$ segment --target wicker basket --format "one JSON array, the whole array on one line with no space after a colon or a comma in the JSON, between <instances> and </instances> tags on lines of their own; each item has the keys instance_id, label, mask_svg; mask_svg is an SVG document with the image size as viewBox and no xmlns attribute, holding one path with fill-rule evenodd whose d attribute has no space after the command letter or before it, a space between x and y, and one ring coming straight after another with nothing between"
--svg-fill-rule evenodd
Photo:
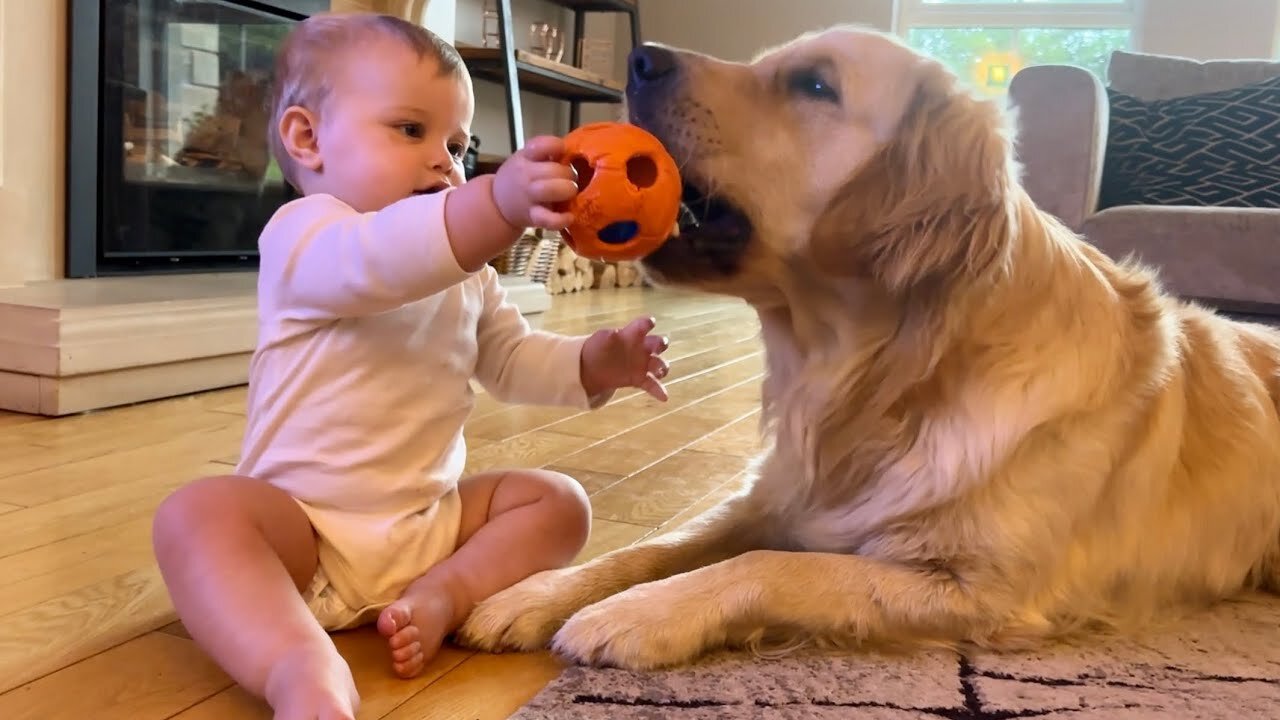
<instances>
[{"instance_id":1,"label":"wicker basket","mask_svg":"<svg viewBox=\"0 0 1280 720\"><path fill-rule=\"evenodd\" d=\"M543 231L542 236L538 239L527 265L522 274L534 282L545 284L549 275L553 271L562 241L560 233L552 231Z\"/></svg>"},{"instance_id":2,"label":"wicker basket","mask_svg":"<svg viewBox=\"0 0 1280 720\"><path fill-rule=\"evenodd\" d=\"M529 262L539 241L537 234L532 230L528 230L503 254L493 259L491 263L499 274L506 275L524 275Z\"/></svg>"}]
</instances>

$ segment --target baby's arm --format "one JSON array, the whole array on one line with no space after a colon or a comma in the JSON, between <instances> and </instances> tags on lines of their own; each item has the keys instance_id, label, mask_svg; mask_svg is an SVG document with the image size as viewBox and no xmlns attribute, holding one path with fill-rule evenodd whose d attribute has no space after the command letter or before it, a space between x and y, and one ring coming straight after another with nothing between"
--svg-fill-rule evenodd
<instances>
[{"instance_id":1,"label":"baby's arm","mask_svg":"<svg viewBox=\"0 0 1280 720\"><path fill-rule=\"evenodd\" d=\"M380 313L439 292L479 270L514 242L526 226L561 227L570 221L570 216L550 207L573 197L577 190L570 170L557 161L564 148L559 138L537 137L511 156L494 176L484 176L442 193L408 197L376 212L360 213L329 195L312 196L292 203L271 220L260 241L260 289L275 294L267 300L284 309L293 320L316 320Z\"/></svg>"},{"instance_id":2,"label":"baby's arm","mask_svg":"<svg viewBox=\"0 0 1280 720\"><path fill-rule=\"evenodd\" d=\"M476 378L487 391L503 402L594 408L606 401L611 393L597 398L589 398L582 384L580 368L582 348L587 336L569 336L532 329L515 305L509 301L492 268L486 268L481 275L484 291L484 304L478 326Z\"/></svg>"},{"instance_id":3,"label":"baby's arm","mask_svg":"<svg viewBox=\"0 0 1280 720\"><path fill-rule=\"evenodd\" d=\"M507 249L520 235L525 228L509 224L500 211L493 197L495 176L485 175L474 179L452 191L444 210L444 220L453 253L461 267L470 272L474 272Z\"/></svg>"},{"instance_id":4,"label":"baby's arm","mask_svg":"<svg viewBox=\"0 0 1280 720\"><path fill-rule=\"evenodd\" d=\"M473 269L460 264L446 230L445 210L457 190L406 198L376 212L360 213L341 201L328 195L311 196L294 202L272 219L260 242L260 291L273 295L269 300L294 320L315 320L359 316L383 312L439 292L465 279ZM514 229L509 238L495 232L489 238L491 247L515 241Z\"/></svg>"}]
</instances>

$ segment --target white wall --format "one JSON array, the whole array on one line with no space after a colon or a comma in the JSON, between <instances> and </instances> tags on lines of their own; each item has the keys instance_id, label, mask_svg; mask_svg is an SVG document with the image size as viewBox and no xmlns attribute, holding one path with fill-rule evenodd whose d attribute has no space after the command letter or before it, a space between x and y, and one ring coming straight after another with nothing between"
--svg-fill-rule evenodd
<instances>
[{"instance_id":1,"label":"white wall","mask_svg":"<svg viewBox=\"0 0 1280 720\"><path fill-rule=\"evenodd\" d=\"M1134 35L1135 49L1145 52L1188 57L1202 60L1232 58L1272 58L1278 53L1277 37L1280 32L1280 0L1138 0L1138 17Z\"/></svg>"},{"instance_id":2,"label":"white wall","mask_svg":"<svg viewBox=\"0 0 1280 720\"><path fill-rule=\"evenodd\" d=\"M421 19L422 24L439 36L445 41L451 44L455 42L456 34L456 0L428 0Z\"/></svg>"},{"instance_id":3,"label":"white wall","mask_svg":"<svg viewBox=\"0 0 1280 720\"><path fill-rule=\"evenodd\" d=\"M56 278L63 275L65 130L67 47L67 0L0 0L0 287Z\"/></svg>"},{"instance_id":4,"label":"white wall","mask_svg":"<svg viewBox=\"0 0 1280 720\"><path fill-rule=\"evenodd\" d=\"M641 27L644 39L695 50L730 60L747 61L760 51L787 41L805 32L844 23L863 24L887 31L893 26L894 0L641 0Z\"/></svg>"}]
</instances>

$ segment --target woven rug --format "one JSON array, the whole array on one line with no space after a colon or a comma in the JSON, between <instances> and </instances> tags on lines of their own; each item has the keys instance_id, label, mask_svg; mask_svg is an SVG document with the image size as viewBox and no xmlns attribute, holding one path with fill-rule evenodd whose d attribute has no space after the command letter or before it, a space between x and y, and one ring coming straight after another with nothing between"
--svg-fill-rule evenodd
<instances>
[{"instance_id":1,"label":"woven rug","mask_svg":"<svg viewBox=\"0 0 1280 720\"><path fill-rule=\"evenodd\" d=\"M874 720L1001 720L1020 718L1123 720L1154 718L1184 720L1280 718L1280 598L1253 595L1194 616L1172 629L1133 639L1102 638L1052 646L1034 653L957 655L945 650L898 656L871 654L807 654L779 660L761 660L745 654L717 653L687 667L653 673L570 667L513 716L516 720L832 720L838 718L866 718Z\"/></svg>"}]
</instances>

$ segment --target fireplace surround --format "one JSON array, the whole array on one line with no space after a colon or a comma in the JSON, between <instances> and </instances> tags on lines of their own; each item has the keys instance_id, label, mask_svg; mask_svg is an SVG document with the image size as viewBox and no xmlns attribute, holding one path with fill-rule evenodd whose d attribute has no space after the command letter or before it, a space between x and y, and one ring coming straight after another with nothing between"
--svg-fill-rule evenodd
<instances>
[{"instance_id":1,"label":"fireplace surround","mask_svg":"<svg viewBox=\"0 0 1280 720\"><path fill-rule=\"evenodd\" d=\"M291 25L332 5L328 0L73 0L68 5L69 28L66 205L66 276L72 278L118 275L256 270L258 234L275 209L296 195L282 178L266 146L267 104L275 49Z\"/></svg>"}]
</instances>

